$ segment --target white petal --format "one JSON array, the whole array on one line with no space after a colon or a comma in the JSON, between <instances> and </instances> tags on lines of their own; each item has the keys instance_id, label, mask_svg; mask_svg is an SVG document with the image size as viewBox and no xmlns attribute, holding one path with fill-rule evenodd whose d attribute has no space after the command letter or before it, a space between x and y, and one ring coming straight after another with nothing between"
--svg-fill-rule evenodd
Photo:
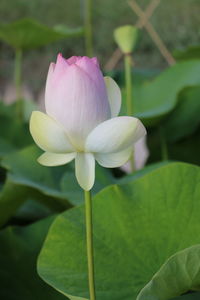
<instances>
[{"instance_id":1,"label":"white petal","mask_svg":"<svg viewBox=\"0 0 200 300\"><path fill-rule=\"evenodd\" d=\"M76 177L79 184L84 190L88 191L93 187L95 178L95 160L93 154L89 153L77 153L77 155L75 159L75 167Z\"/></svg>"},{"instance_id":2,"label":"white petal","mask_svg":"<svg viewBox=\"0 0 200 300\"><path fill-rule=\"evenodd\" d=\"M117 117L106 121L98 125L87 137L85 147L86 151L96 153L105 153L118 152L123 150L134 144L136 142L147 133L145 128L139 119L131 117Z\"/></svg>"},{"instance_id":3,"label":"white petal","mask_svg":"<svg viewBox=\"0 0 200 300\"><path fill-rule=\"evenodd\" d=\"M119 87L115 81L110 77L104 77L105 82L107 90L109 105L110 103L111 113L111 117L115 117L119 114L121 106L121 91Z\"/></svg>"},{"instance_id":4,"label":"white petal","mask_svg":"<svg viewBox=\"0 0 200 300\"><path fill-rule=\"evenodd\" d=\"M57 166L66 164L73 160L76 156L76 154L74 151L73 153L61 154L45 152L45 153L41 155L38 159L38 161L41 165L48 166Z\"/></svg>"},{"instance_id":5,"label":"white petal","mask_svg":"<svg viewBox=\"0 0 200 300\"><path fill-rule=\"evenodd\" d=\"M133 152L133 148L131 147L128 148L122 151L114 153L99 153L95 154L95 158L100 165L104 167L110 168L114 168L119 167L126 163L130 157L131 153Z\"/></svg>"},{"instance_id":6,"label":"white petal","mask_svg":"<svg viewBox=\"0 0 200 300\"><path fill-rule=\"evenodd\" d=\"M43 113L38 111L34 111L31 116L30 123L30 131L33 138L35 142L39 147L45 151L49 152L64 153L69 152L73 152L74 150L68 139L68 138L62 126L60 125L53 119L47 115Z\"/></svg>"}]
</instances>

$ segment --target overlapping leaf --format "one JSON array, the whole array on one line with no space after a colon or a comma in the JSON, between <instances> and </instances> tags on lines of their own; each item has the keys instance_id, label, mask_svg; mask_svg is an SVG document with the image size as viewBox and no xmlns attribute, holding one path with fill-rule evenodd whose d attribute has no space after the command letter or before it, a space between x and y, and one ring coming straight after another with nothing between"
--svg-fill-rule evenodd
<instances>
[{"instance_id":1,"label":"overlapping leaf","mask_svg":"<svg viewBox=\"0 0 200 300\"><path fill-rule=\"evenodd\" d=\"M126 300L135 299L140 290L144 287L167 259L176 252L196 244L200 243L200 225L199 221L200 209L200 171L198 167L181 163L174 163L162 167L130 183L119 186L115 185L105 189L95 196L93 200L94 218L95 271L97 296L99 300ZM50 230L39 258L38 269L40 276L48 283L68 297L73 299L70 295L89 298L88 291L84 215L84 205L72 209L57 217Z\"/></svg>"},{"instance_id":2,"label":"overlapping leaf","mask_svg":"<svg viewBox=\"0 0 200 300\"><path fill-rule=\"evenodd\" d=\"M200 245L196 245L178 252L168 259L158 272L154 275L152 279L142 290L138 296L136 300L147 300L145 299L154 300L168 300L185 293L189 291L196 291L200 290Z\"/></svg>"},{"instance_id":3,"label":"overlapping leaf","mask_svg":"<svg viewBox=\"0 0 200 300\"><path fill-rule=\"evenodd\" d=\"M183 89L179 95L178 100L177 106L175 108L163 122L162 121L163 133L168 142L175 142L179 140L184 137L191 135L197 129L200 124L200 120L199 116L200 110L200 85L195 87L191 87Z\"/></svg>"},{"instance_id":4,"label":"overlapping leaf","mask_svg":"<svg viewBox=\"0 0 200 300\"><path fill-rule=\"evenodd\" d=\"M180 91L187 87L192 86L196 86L200 84L200 80L198 75L200 72L200 60L189 60L178 63L172 67L168 68L157 76L151 81L144 81L138 84L136 79L134 79L133 84L135 84L133 91L134 115L142 119L144 123L148 126L153 126L155 125L176 107ZM125 93L124 95L124 104L125 102Z\"/></svg>"},{"instance_id":5,"label":"overlapping leaf","mask_svg":"<svg viewBox=\"0 0 200 300\"><path fill-rule=\"evenodd\" d=\"M1 166L7 170L7 178L5 184L0 191L0 225L5 224L15 213L25 201L36 200L45 205L53 211L57 212L78 204L83 203L83 193L78 184L75 177L75 173L73 164L67 165L60 167L45 167L40 165L37 161L37 159L42 152L35 146L29 146L29 147L16 151L4 156L1 162ZM96 193L104 187L115 181L109 170L104 169L100 166L96 166L96 180L93 193Z\"/></svg>"}]
</instances>

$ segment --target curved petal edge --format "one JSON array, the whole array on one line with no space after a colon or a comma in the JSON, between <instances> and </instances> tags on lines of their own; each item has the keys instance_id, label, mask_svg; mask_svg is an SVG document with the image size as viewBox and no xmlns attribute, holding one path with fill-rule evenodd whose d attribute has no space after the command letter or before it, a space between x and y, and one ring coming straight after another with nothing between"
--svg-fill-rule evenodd
<instances>
[{"instance_id":1,"label":"curved petal edge","mask_svg":"<svg viewBox=\"0 0 200 300\"><path fill-rule=\"evenodd\" d=\"M110 77L106 76L107 77L104 77L105 84L106 84L108 99L110 105L111 113L111 117L115 117L119 114L121 106L121 91L119 87L115 81Z\"/></svg>"},{"instance_id":2,"label":"curved petal edge","mask_svg":"<svg viewBox=\"0 0 200 300\"><path fill-rule=\"evenodd\" d=\"M45 152L38 158L38 161L41 165L46 166L58 166L66 164L70 162L76 157L76 153L71 153L61 154Z\"/></svg>"},{"instance_id":3,"label":"curved petal edge","mask_svg":"<svg viewBox=\"0 0 200 300\"><path fill-rule=\"evenodd\" d=\"M62 126L58 124L55 120L46 114L39 111L34 111L31 116L30 123L30 131L33 138L36 144L43 150L48 152L57 153L61 153L72 152L74 151L73 147L69 141L66 133L62 127Z\"/></svg>"},{"instance_id":4,"label":"curved petal edge","mask_svg":"<svg viewBox=\"0 0 200 300\"><path fill-rule=\"evenodd\" d=\"M139 119L132 117L126 117L116 117L109 120L105 121L97 126L87 137L85 147L86 151L94 153L106 153L119 152L129 147L139 140L142 137L146 134L146 130L144 126Z\"/></svg>"},{"instance_id":5,"label":"curved petal edge","mask_svg":"<svg viewBox=\"0 0 200 300\"><path fill-rule=\"evenodd\" d=\"M114 168L119 167L125 164L129 159L131 155L132 152L133 154L133 148L132 146L122 151L115 153L99 153L95 154L95 158L100 165L107 168Z\"/></svg>"}]
</instances>

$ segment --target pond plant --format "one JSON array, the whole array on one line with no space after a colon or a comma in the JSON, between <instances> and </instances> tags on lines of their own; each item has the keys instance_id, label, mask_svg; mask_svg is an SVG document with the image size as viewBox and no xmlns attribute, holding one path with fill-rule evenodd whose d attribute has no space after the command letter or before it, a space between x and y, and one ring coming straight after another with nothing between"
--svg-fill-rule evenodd
<instances>
[{"instance_id":1,"label":"pond plant","mask_svg":"<svg viewBox=\"0 0 200 300\"><path fill-rule=\"evenodd\" d=\"M132 24L119 27L114 31L114 39L123 53L124 63L121 69L112 70L112 78L103 72L99 59L94 57L98 30L94 30L94 5L92 0L81 1L84 6L84 28L70 29L63 24L49 27L29 18L0 25L0 39L11 46L15 53L14 75L18 101L9 106L0 101L0 266L0 300L31 300L36 299L65 300L200 300L200 294L200 147L200 72L199 45L180 51L175 51L177 63L158 72L137 69L135 52L140 50L140 42L137 38L138 30ZM59 53L56 62L50 64L45 91L45 113L36 108L28 109L21 93L23 78L21 68L24 52L70 37L85 38L85 49L81 55L65 58ZM150 154L145 166L139 170L134 169L133 146L145 136ZM132 170L128 175L119 168L132 158ZM42 60L38 51L38 62Z\"/></svg>"},{"instance_id":2,"label":"pond plant","mask_svg":"<svg viewBox=\"0 0 200 300\"><path fill-rule=\"evenodd\" d=\"M131 117L117 117L121 104L121 97L120 90L114 80L108 77L103 78L98 62L96 58L80 57L72 57L65 60L60 53L57 58L56 64L51 63L48 74L46 86L45 99L46 114L38 111L33 111L30 122L30 130L34 140L45 153L39 157L38 162L45 166L57 166L66 164L75 159L75 172L78 183L85 192L86 227L87 245L88 269L90 296L90 300L95 300L94 265L93 259L92 224L92 202L90 190L92 189L95 179L95 159L101 166L111 168L118 167L124 164L129 158L132 152L133 144L145 135L146 131L142 123L137 118Z\"/></svg>"}]
</instances>

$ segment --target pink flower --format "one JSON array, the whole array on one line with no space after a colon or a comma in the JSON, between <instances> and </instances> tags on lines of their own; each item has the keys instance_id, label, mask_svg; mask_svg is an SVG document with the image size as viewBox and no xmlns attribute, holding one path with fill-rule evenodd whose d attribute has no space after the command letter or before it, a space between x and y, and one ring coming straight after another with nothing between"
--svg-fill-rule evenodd
<instances>
[{"instance_id":1,"label":"pink flower","mask_svg":"<svg viewBox=\"0 0 200 300\"><path fill-rule=\"evenodd\" d=\"M48 74L46 86L45 99L46 114L39 112L33 112L30 123L30 130L35 142L46 152L37 160L42 164L48 166L52 166L65 164L75 158L76 176L79 183L83 189L90 190L94 184L95 174L95 158L100 165L107 167L117 167L123 164L129 159L132 149L132 145L139 139L147 133L142 123L137 118L127 117L117 117L120 110L121 102L121 94L119 88L112 78L103 76L96 58L80 57L72 57L65 60L60 53L57 58L56 64L51 63Z\"/></svg>"},{"instance_id":2,"label":"pink flower","mask_svg":"<svg viewBox=\"0 0 200 300\"><path fill-rule=\"evenodd\" d=\"M84 138L86 138L89 132L100 123L110 118L110 108L103 76L101 72L96 58L91 59L87 57L72 57L66 60L59 53L56 64L52 63L50 66L47 79L45 101L46 111L48 115L52 117L64 126L67 130L70 139L73 143L80 151L83 150L84 144Z\"/></svg>"}]
</instances>

